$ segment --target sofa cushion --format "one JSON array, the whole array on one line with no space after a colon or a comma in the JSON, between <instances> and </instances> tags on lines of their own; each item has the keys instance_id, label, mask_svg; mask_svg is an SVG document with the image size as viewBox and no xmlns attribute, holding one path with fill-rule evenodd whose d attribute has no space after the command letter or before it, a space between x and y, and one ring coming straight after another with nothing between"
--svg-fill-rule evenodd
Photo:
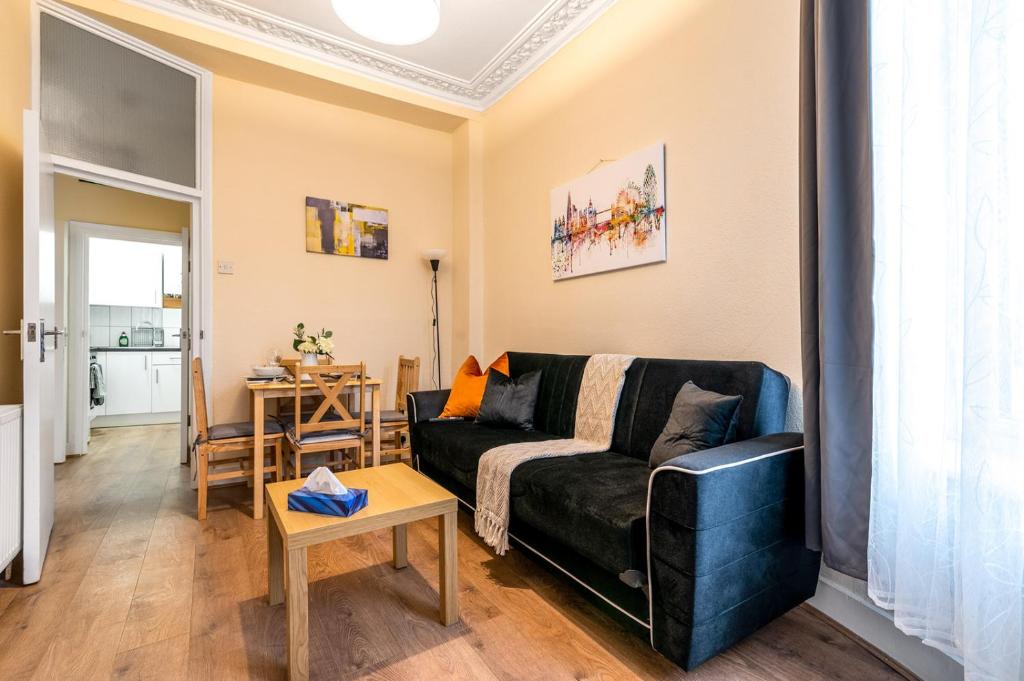
<instances>
[{"instance_id":1,"label":"sofa cushion","mask_svg":"<svg viewBox=\"0 0 1024 681\"><path fill-rule=\"evenodd\" d=\"M646 461L610 452L529 461L516 468L512 475L510 506L514 523L521 522L561 543L616 575L628 569L635 569L646 573L646 504L648 480L651 472Z\"/></svg>"},{"instance_id":2,"label":"sofa cushion","mask_svg":"<svg viewBox=\"0 0 1024 681\"><path fill-rule=\"evenodd\" d=\"M504 353L491 364L486 371L481 371L479 364L475 356L469 355L460 367L454 379L448 399L440 416L444 418L467 417L476 417L485 391L488 376L493 370L507 375L508 365L507 353Z\"/></svg>"},{"instance_id":3,"label":"sofa cushion","mask_svg":"<svg viewBox=\"0 0 1024 681\"><path fill-rule=\"evenodd\" d=\"M510 377L516 378L528 372L540 370L542 372L533 425L535 429L561 437L571 438L574 434L576 405L584 370L589 357L580 355L560 355L536 353L508 352Z\"/></svg>"},{"instance_id":4,"label":"sofa cushion","mask_svg":"<svg viewBox=\"0 0 1024 681\"><path fill-rule=\"evenodd\" d=\"M704 389L726 395L740 395L744 398L739 408L735 439L744 440L784 430L789 396L789 381L785 376L758 362L648 359L638 358L628 370L620 401L611 450L647 461L653 445L667 423L676 395L688 380Z\"/></svg>"},{"instance_id":5,"label":"sofa cushion","mask_svg":"<svg viewBox=\"0 0 1024 681\"><path fill-rule=\"evenodd\" d=\"M434 467L443 471L474 492L476 488L476 473L480 457L491 448L511 443L555 439L553 435L535 430L529 431L492 427L465 420L435 420L416 423L413 427L412 436L416 455L425 459Z\"/></svg>"},{"instance_id":6,"label":"sofa cushion","mask_svg":"<svg viewBox=\"0 0 1024 681\"><path fill-rule=\"evenodd\" d=\"M528 372L514 379L495 371L489 373L485 391L476 420L479 424L500 427L508 427L526 430L533 429L534 414L541 377L541 371Z\"/></svg>"},{"instance_id":7,"label":"sofa cushion","mask_svg":"<svg viewBox=\"0 0 1024 681\"><path fill-rule=\"evenodd\" d=\"M654 468L677 456L720 446L734 440L738 416L738 408L743 400L742 395L729 396L701 389L689 380L680 390L675 399L667 423L652 448L650 456L650 466Z\"/></svg>"}]
</instances>

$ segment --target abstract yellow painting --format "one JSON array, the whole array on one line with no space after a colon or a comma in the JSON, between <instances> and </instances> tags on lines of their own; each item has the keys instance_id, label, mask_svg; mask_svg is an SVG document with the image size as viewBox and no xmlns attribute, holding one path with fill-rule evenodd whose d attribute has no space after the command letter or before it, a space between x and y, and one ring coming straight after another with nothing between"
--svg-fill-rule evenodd
<instances>
[{"instance_id":1,"label":"abstract yellow painting","mask_svg":"<svg viewBox=\"0 0 1024 681\"><path fill-rule=\"evenodd\" d=\"M307 252L351 256L378 259L388 259L388 231L389 217L387 209L310 197L306 197L305 231Z\"/></svg>"}]
</instances>

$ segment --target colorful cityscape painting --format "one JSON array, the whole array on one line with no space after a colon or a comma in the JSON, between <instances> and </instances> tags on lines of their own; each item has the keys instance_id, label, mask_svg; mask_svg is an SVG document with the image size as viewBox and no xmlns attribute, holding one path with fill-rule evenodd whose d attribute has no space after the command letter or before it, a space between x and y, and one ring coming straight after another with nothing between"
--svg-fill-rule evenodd
<instances>
[{"instance_id":1,"label":"colorful cityscape painting","mask_svg":"<svg viewBox=\"0 0 1024 681\"><path fill-rule=\"evenodd\" d=\"M551 259L553 279L558 280L662 261L666 258L665 160L663 143L657 143L598 169L551 192Z\"/></svg>"},{"instance_id":2,"label":"colorful cityscape painting","mask_svg":"<svg viewBox=\"0 0 1024 681\"><path fill-rule=\"evenodd\" d=\"M305 235L307 252L341 255L379 259L388 259L388 211L385 209L306 196Z\"/></svg>"}]
</instances>

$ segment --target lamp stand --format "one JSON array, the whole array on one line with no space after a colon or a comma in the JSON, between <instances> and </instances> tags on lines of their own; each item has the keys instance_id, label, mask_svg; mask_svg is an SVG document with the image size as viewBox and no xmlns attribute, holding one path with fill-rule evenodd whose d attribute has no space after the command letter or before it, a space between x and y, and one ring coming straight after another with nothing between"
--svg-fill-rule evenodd
<instances>
[{"instance_id":1,"label":"lamp stand","mask_svg":"<svg viewBox=\"0 0 1024 681\"><path fill-rule=\"evenodd\" d=\"M432 373L436 367L436 387L441 390L441 361L440 346L439 323L439 308L437 282L437 274L439 267L440 259L430 259L430 263L432 272L433 331L434 335L435 357L435 367L432 367Z\"/></svg>"}]
</instances>

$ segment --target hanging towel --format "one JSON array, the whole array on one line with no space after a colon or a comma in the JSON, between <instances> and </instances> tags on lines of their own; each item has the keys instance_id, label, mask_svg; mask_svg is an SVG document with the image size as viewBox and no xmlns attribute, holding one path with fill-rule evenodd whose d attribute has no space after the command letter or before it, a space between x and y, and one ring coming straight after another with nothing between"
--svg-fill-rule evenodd
<instances>
[{"instance_id":1,"label":"hanging towel","mask_svg":"<svg viewBox=\"0 0 1024 681\"><path fill-rule=\"evenodd\" d=\"M536 459L559 457L607 451L611 444L616 413L626 371L634 359L631 355L599 354L590 357L585 368L577 403L574 438L566 439L517 443L496 447L485 452L480 459L477 476L475 530L501 556L508 550L509 501L511 475L518 465Z\"/></svg>"},{"instance_id":2,"label":"hanging towel","mask_svg":"<svg viewBox=\"0 0 1024 681\"><path fill-rule=\"evenodd\" d=\"M105 400L105 384L102 366L96 361L90 362L89 374L90 402L92 406L99 406L104 404Z\"/></svg>"}]
</instances>

